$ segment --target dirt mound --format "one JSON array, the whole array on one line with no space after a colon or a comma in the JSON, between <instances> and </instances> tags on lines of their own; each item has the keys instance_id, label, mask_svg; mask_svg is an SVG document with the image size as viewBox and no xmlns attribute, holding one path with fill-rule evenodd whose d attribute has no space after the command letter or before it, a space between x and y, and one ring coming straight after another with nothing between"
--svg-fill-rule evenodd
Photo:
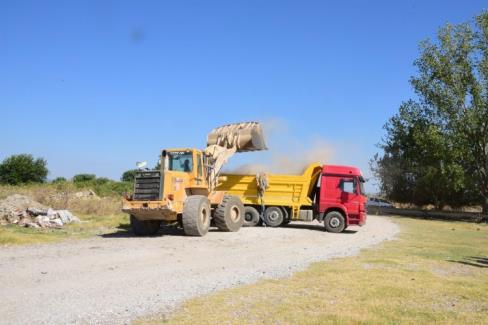
<instances>
[{"instance_id":1,"label":"dirt mound","mask_svg":"<svg viewBox=\"0 0 488 325\"><path fill-rule=\"evenodd\" d=\"M23 210L33 207L32 208L44 209L47 207L27 196L16 194L8 196L8 197L0 201L0 211L5 210L13 211L14 209Z\"/></svg>"},{"instance_id":2,"label":"dirt mound","mask_svg":"<svg viewBox=\"0 0 488 325\"><path fill-rule=\"evenodd\" d=\"M65 224L73 222L79 222L79 219L67 210L54 210L38 202L27 196L17 194L13 194L0 201L0 224L15 224L22 226L38 228L60 228Z\"/></svg>"}]
</instances>

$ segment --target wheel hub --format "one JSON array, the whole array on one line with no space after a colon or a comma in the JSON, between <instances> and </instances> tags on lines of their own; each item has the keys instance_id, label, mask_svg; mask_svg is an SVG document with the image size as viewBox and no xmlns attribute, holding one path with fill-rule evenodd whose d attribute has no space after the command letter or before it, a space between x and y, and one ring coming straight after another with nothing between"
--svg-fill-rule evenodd
<instances>
[{"instance_id":1,"label":"wheel hub","mask_svg":"<svg viewBox=\"0 0 488 325\"><path fill-rule=\"evenodd\" d=\"M238 207L234 206L231 208L230 215L231 219L233 222L237 222L239 219L240 215Z\"/></svg>"},{"instance_id":2,"label":"wheel hub","mask_svg":"<svg viewBox=\"0 0 488 325\"><path fill-rule=\"evenodd\" d=\"M335 228L339 226L340 224L340 220L338 218L334 217L335 218L331 218L329 223L330 225L330 226Z\"/></svg>"},{"instance_id":3,"label":"wheel hub","mask_svg":"<svg viewBox=\"0 0 488 325\"><path fill-rule=\"evenodd\" d=\"M244 217L246 221L251 222L253 217L251 213L245 213L245 216Z\"/></svg>"},{"instance_id":4,"label":"wheel hub","mask_svg":"<svg viewBox=\"0 0 488 325\"><path fill-rule=\"evenodd\" d=\"M203 224L206 224L207 222L208 216L207 211L203 206L200 211L200 219Z\"/></svg>"},{"instance_id":5,"label":"wheel hub","mask_svg":"<svg viewBox=\"0 0 488 325\"><path fill-rule=\"evenodd\" d=\"M275 221L278 220L279 216L278 212L274 211L273 211L268 215L268 219L271 221Z\"/></svg>"}]
</instances>

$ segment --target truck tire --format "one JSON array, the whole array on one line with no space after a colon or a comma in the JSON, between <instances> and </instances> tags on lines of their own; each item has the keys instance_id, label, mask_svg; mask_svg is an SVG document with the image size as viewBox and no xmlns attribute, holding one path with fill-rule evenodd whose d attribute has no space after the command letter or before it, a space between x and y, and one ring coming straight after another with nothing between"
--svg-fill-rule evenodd
<instances>
[{"instance_id":1,"label":"truck tire","mask_svg":"<svg viewBox=\"0 0 488 325\"><path fill-rule=\"evenodd\" d=\"M281 225L283 226L289 224L291 220L290 213L287 208L283 207L281 207L281 208L283 212L283 221Z\"/></svg>"},{"instance_id":2,"label":"truck tire","mask_svg":"<svg viewBox=\"0 0 488 325\"><path fill-rule=\"evenodd\" d=\"M260 214L257 209L251 206L245 206L244 211L244 221L243 226L246 227L252 227L257 226L260 220Z\"/></svg>"},{"instance_id":3,"label":"truck tire","mask_svg":"<svg viewBox=\"0 0 488 325\"><path fill-rule=\"evenodd\" d=\"M154 235L159 231L161 223L161 221L157 220L138 220L135 216L131 215L130 216L130 223L132 231L136 236L147 236Z\"/></svg>"},{"instance_id":4,"label":"truck tire","mask_svg":"<svg viewBox=\"0 0 488 325\"><path fill-rule=\"evenodd\" d=\"M220 230L228 232L235 232L240 229L244 222L244 213L245 209L241 201L238 197L234 196L224 196L222 201L215 210L213 219L216 225Z\"/></svg>"},{"instance_id":5,"label":"truck tire","mask_svg":"<svg viewBox=\"0 0 488 325\"><path fill-rule=\"evenodd\" d=\"M343 215L340 212L336 211L332 211L328 213L327 214L324 219L324 224L325 228L328 232L337 233L344 231L345 227L345 219Z\"/></svg>"},{"instance_id":6,"label":"truck tire","mask_svg":"<svg viewBox=\"0 0 488 325\"><path fill-rule=\"evenodd\" d=\"M207 197L199 195L188 196L185 202L182 215L182 219L183 229L186 235L191 236L204 236L208 232L210 225L210 218L211 213L210 202Z\"/></svg>"},{"instance_id":7,"label":"truck tire","mask_svg":"<svg viewBox=\"0 0 488 325\"><path fill-rule=\"evenodd\" d=\"M267 207L264 213L264 221L267 226L273 227L277 227L281 225L283 223L284 219L283 212L281 208L279 207L275 207L271 206L273 207Z\"/></svg>"}]
</instances>

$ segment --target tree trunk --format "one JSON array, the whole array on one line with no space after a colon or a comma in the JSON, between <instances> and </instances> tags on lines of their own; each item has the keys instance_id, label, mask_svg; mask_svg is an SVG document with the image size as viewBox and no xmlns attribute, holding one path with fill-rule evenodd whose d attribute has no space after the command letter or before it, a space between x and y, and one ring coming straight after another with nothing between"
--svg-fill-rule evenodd
<instances>
[{"instance_id":1,"label":"tree trunk","mask_svg":"<svg viewBox=\"0 0 488 325\"><path fill-rule=\"evenodd\" d=\"M488 197L485 197L484 200L483 208L482 213L483 215L487 216L488 214Z\"/></svg>"}]
</instances>

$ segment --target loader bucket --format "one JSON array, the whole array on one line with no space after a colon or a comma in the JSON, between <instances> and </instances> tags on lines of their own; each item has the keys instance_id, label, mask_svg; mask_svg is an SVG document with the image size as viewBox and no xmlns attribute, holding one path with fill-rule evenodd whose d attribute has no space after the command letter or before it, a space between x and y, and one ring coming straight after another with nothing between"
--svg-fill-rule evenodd
<instances>
[{"instance_id":1,"label":"loader bucket","mask_svg":"<svg viewBox=\"0 0 488 325\"><path fill-rule=\"evenodd\" d=\"M214 129L208 134L207 141L207 146L214 145L230 148L236 147L236 152L256 151L261 150L266 150L265 140L261 126L258 122L245 122L243 123L237 123L225 125Z\"/></svg>"}]
</instances>

